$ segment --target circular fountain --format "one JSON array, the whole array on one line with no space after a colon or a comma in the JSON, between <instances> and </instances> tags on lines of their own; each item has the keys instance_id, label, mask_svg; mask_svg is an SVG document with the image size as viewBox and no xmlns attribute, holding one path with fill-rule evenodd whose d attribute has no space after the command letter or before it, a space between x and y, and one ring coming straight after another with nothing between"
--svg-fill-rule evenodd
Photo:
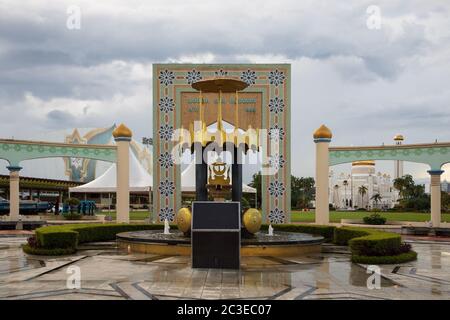
<instances>
[{"instance_id":1,"label":"circular fountain","mask_svg":"<svg viewBox=\"0 0 450 320\"><path fill-rule=\"evenodd\" d=\"M262 232L256 232L252 238L241 238L241 256L295 256L309 253L320 252L321 248L321 243L324 241L323 237L303 233L283 232L276 232L271 236ZM191 241L190 237L186 237L182 231L174 231L169 234L165 234L160 230L148 230L146 231L139 231L119 233L117 239L119 246L132 252L147 253L163 255L180 255L191 256Z\"/></svg>"}]
</instances>

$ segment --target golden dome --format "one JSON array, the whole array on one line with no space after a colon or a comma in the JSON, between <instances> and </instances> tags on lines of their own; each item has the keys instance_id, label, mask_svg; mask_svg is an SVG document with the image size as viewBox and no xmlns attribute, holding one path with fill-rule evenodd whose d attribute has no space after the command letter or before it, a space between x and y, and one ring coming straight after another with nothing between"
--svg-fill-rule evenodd
<instances>
[{"instance_id":1,"label":"golden dome","mask_svg":"<svg viewBox=\"0 0 450 320\"><path fill-rule=\"evenodd\" d=\"M397 134L394 138L395 141L403 141L404 140L404 136L400 134Z\"/></svg>"},{"instance_id":2,"label":"golden dome","mask_svg":"<svg viewBox=\"0 0 450 320\"><path fill-rule=\"evenodd\" d=\"M262 223L262 216L260 211L254 208L250 208L244 213L243 218L243 222L244 226L249 233L253 234L259 231Z\"/></svg>"},{"instance_id":3,"label":"golden dome","mask_svg":"<svg viewBox=\"0 0 450 320\"><path fill-rule=\"evenodd\" d=\"M371 160L364 160L362 161L356 161L352 162L352 166L375 166L375 161Z\"/></svg>"},{"instance_id":4,"label":"golden dome","mask_svg":"<svg viewBox=\"0 0 450 320\"><path fill-rule=\"evenodd\" d=\"M112 134L113 134L114 138L124 137L131 138L132 136L132 131L122 123L114 130Z\"/></svg>"},{"instance_id":5,"label":"golden dome","mask_svg":"<svg viewBox=\"0 0 450 320\"><path fill-rule=\"evenodd\" d=\"M313 135L314 139L318 139L322 138L331 139L332 137L332 133L329 128L324 125L321 125L314 133Z\"/></svg>"},{"instance_id":6,"label":"golden dome","mask_svg":"<svg viewBox=\"0 0 450 320\"><path fill-rule=\"evenodd\" d=\"M187 208L181 208L178 212L176 219L177 225L179 230L186 234L190 231L191 227L191 222L192 216L191 211Z\"/></svg>"}]
</instances>

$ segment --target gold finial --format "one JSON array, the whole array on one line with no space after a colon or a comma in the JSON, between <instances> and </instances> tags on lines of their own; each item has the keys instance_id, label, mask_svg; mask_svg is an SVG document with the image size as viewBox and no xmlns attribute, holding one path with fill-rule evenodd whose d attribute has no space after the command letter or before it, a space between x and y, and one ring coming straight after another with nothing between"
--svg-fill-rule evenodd
<instances>
[{"instance_id":1,"label":"gold finial","mask_svg":"<svg viewBox=\"0 0 450 320\"><path fill-rule=\"evenodd\" d=\"M122 123L112 132L114 138L124 137L129 138L133 137L132 136L132 131Z\"/></svg>"},{"instance_id":2,"label":"gold finial","mask_svg":"<svg viewBox=\"0 0 450 320\"><path fill-rule=\"evenodd\" d=\"M331 139L332 137L332 133L329 128L322 124L314 133L313 136L314 139L318 139L322 138Z\"/></svg>"},{"instance_id":3,"label":"gold finial","mask_svg":"<svg viewBox=\"0 0 450 320\"><path fill-rule=\"evenodd\" d=\"M404 136L400 134L396 134L398 135L394 136L394 140L397 141L402 141L404 140Z\"/></svg>"}]
</instances>

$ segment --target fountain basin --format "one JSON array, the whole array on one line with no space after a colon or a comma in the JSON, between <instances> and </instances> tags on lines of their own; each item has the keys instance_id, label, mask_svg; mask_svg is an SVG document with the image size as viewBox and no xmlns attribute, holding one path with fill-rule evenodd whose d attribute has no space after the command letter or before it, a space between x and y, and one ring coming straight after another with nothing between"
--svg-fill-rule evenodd
<instances>
[{"instance_id":1,"label":"fountain basin","mask_svg":"<svg viewBox=\"0 0 450 320\"><path fill-rule=\"evenodd\" d=\"M324 237L302 233L282 232L276 232L273 237L261 232L257 232L253 238L247 239L241 239L241 256L295 256L310 253L320 252ZM148 253L162 255L191 255L191 243L190 238L186 237L179 231L175 231L169 234L164 234L159 230L146 230L120 233L116 236L119 247L128 250L129 252Z\"/></svg>"}]
</instances>

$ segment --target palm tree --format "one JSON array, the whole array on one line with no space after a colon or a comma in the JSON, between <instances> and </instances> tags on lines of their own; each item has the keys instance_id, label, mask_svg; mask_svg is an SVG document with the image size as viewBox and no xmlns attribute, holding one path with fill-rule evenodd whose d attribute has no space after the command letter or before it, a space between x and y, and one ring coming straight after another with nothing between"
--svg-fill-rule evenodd
<instances>
[{"instance_id":1,"label":"palm tree","mask_svg":"<svg viewBox=\"0 0 450 320\"><path fill-rule=\"evenodd\" d=\"M371 198L371 200L375 201L375 202L378 207L378 202L380 202L382 198L380 194L378 193L374 194Z\"/></svg>"},{"instance_id":2,"label":"palm tree","mask_svg":"<svg viewBox=\"0 0 450 320\"><path fill-rule=\"evenodd\" d=\"M348 207L347 195L347 191L348 181L346 180L344 180L343 183L345 189L344 192L345 203L345 207Z\"/></svg>"},{"instance_id":3,"label":"palm tree","mask_svg":"<svg viewBox=\"0 0 450 320\"><path fill-rule=\"evenodd\" d=\"M362 206L364 202L364 197L367 192L367 190L368 190L366 186L363 185L358 188L358 192L361 196L362 200Z\"/></svg>"}]
</instances>

